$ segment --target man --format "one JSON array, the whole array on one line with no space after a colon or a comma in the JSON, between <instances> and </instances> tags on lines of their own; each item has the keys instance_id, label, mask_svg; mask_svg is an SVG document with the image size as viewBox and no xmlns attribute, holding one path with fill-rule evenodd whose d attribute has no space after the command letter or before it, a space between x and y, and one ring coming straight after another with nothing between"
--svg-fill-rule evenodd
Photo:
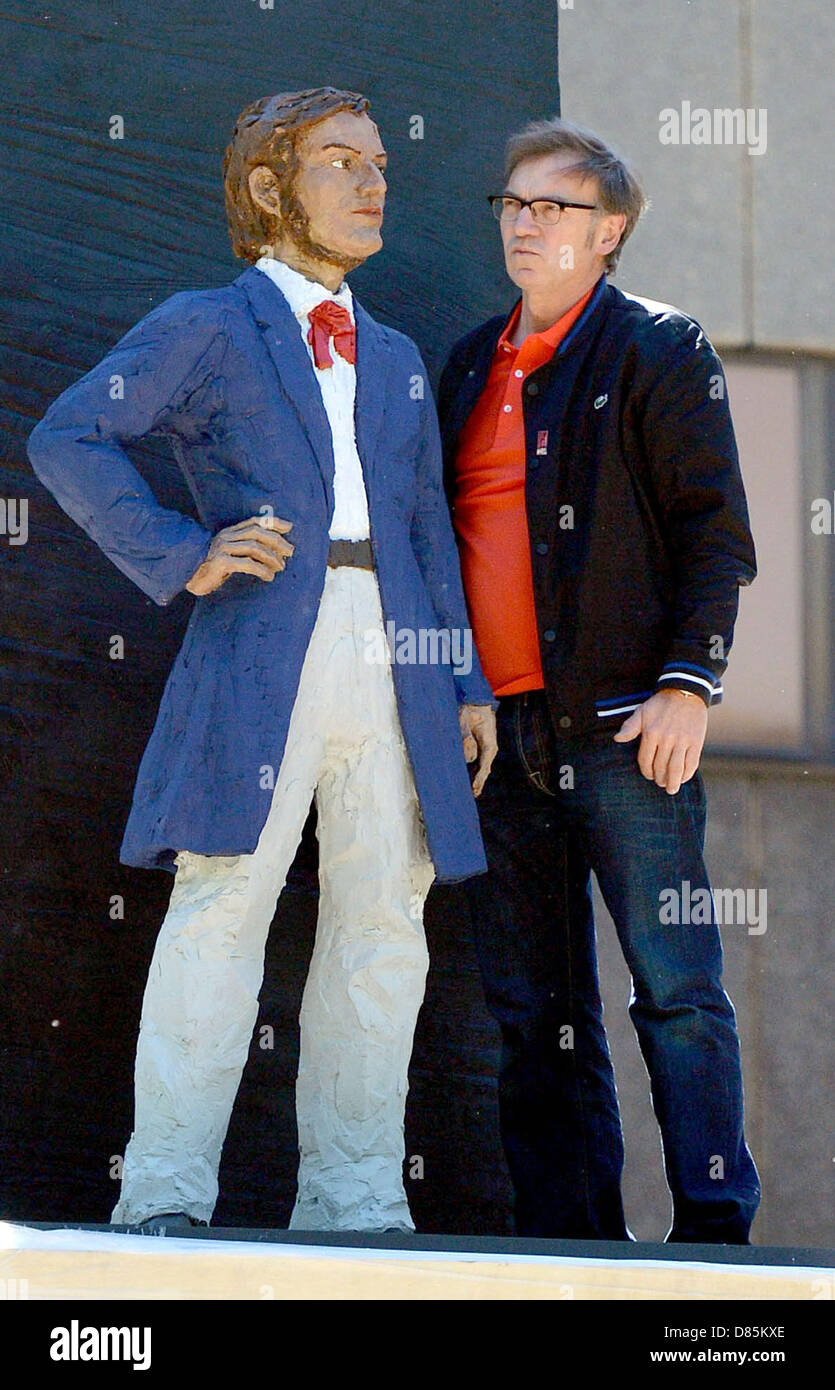
<instances>
[{"instance_id":1,"label":"man","mask_svg":"<svg viewBox=\"0 0 835 1390\"><path fill-rule=\"evenodd\" d=\"M602 1023L588 877L595 870L632 975L631 1015L648 1070L673 1202L672 1241L746 1242L759 1197L758 1178L744 1139L742 1086L734 1012L721 984L721 947L715 923L666 925L664 889L708 887L703 855L706 801L698 767L711 703L719 697L741 586L755 578L755 560L721 364L698 323L671 307L622 293L607 281L645 203L640 187L627 166L592 133L555 119L533 124L508 143L504 191L489 200L500 224L508 275L522 294L511 314L490 319L456 345L441 380L440 405L448 478L471 621L485 672L499 701L499 755L479 809L490 873L468 886L486 995L503 1034L499 1117L515 1191L517 1229L527 1235L627 1239L620 1189L623 1149L614 1081Z\"/></svg>"},{"instance_id":2,"label":"man","mask_svg":"<svg viewBox=\"0 0 835 1390\"><path fill-rule=\"evenodd\" d=\"M113 1221L162 1232L212 1219L222 1147L257 1013L266 935L314 796L320 849L320 909L315 948L302 1006L297 1106L301 1160L293 1229L413 1229L402 1180L403 1122L409 1056L427 965L421 910L432 879L461 880L485 869L475 807L495 745L492 695L476 663L393 665L368 659L369 638L394 631L459 631L467 624L457 553L442 490L440 442L422 361L411 339L378 324L355 302L343 276L381 248L386 155L364 96L325 87L264 98L242 111L224 160L226 208L233 248L251 266L229 287L173 295L133 328L106 358L53 404L29 440L32 466L66 509L126 574L161 605L184 589L198 596L141 765L120 857L128 865L174 867L176 878L150 968L137 1051L135 1123ZM122 447L152 431L168 435L195 499L199 521L160 507ZM465 759L479 761L471 790Z\"/></svg>"}]
</instances>

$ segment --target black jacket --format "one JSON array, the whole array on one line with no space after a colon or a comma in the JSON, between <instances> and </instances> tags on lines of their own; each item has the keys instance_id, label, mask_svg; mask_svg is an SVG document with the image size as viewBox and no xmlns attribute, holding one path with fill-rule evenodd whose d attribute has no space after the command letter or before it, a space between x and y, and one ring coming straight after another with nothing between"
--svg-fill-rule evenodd
<instances>
[{"instance_id":1,"label":"black jacket","mask_svg":"<svg viewBox=\"0 0 835 1390\"><path fill-rule=\"evenodd\" d=\"M757 571L722 364L699 324L673 307L623 293L602 277L586 309L550 360L527 378L523 394L527 462L526 503L542 665L552 715L562 731L576 733L613 727L657 688L670 684L697 692L709 705L719 699L738 606L738 586L750 584ZM497 341L509 318L503 315L489 320L456 343L441 377L439 396L447 491L454 516L456 450L460 432L485 386Z\"/></svg>"}]
</instances>

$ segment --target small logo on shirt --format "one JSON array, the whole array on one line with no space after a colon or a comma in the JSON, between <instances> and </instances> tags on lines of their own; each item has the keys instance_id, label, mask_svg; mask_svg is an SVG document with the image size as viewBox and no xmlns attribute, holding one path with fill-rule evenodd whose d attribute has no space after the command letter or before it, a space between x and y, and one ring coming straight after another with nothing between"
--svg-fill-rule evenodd
<instances>
[{"instance_id":1,"label":"small logo on shirt","mask_svg":"<svg viewBox=\"0 0 835 1390\"><path fill-rule=\"evenodd\" d=\"M595 410L601 409L605 405L608 400L608 394L602 394L595 399L593 404Z\"/></svg>"},{"instance_id":2,"label":"small logo on shirt","mask_svg":"<svg viewBox=\"0 0 835 1390\"><path fill-rule=\"evenodd\" d=\"M538 456L547 454L548 444L548 430L540 430L537 434L537 445L536 452Z\"/></svg>"}]
</instances>

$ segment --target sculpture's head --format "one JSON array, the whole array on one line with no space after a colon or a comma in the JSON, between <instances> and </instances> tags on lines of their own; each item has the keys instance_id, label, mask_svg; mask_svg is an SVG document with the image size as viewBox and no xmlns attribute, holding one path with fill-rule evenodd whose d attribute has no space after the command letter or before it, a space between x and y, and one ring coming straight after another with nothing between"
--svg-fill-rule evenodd
<instances>
[{"instance_id":1,"label":"sculpture's head","mask_svg":"<svg viewBox=\"0 0 835 1390\"><path fill-rule=\"evenodd\" d=\"M246 108L239 115L222 163L227 217L234 254L252 263L266 253L320 276L322 267L331 267L340 277L383 246L380 233L386 189L386 155L376 126L368 114L368 100L359 94L326 87L264 97Z\"/></svg>"}]
</instances>

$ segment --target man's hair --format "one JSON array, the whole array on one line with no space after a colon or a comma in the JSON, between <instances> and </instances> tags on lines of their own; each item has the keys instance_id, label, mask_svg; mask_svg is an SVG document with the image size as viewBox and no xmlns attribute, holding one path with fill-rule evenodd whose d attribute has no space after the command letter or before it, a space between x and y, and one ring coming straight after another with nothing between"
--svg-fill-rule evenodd
<instances>
[{"instance_id":1,"label":"man's hair","mask_svg":"<svg viewBox=\"0 0 835 1390\"><path fill-rule=\"evenodd\" d=\"M298 156L299 141L309 129L335 113L346 110L362 116L370 109L368 99L360 94L328 87L320 87L264 97L246 107L238 117L222 163L227 222L234 254L253 264L259 258L262 246L271 242L280 224L297 240L306 233L306 216L294 194L294 180L301 166ZM249 173L261 164L271 168L277 177L281 212L278 217L269 215L253 201L249 188Z\"/></svg>"},{"instance_id":2,"label":"man's hair","mask_svg":"<svg viewBox=\"0 0 835 1390\"><path fill-rule=\"evenodd\" d=\"M603 213L596 213L595 220L605 214L622 213L626 214L626 223L618 245L605 259L606 274L613 274L617 266L622 248L648 205L641 183L632 168L614 151L588 129L555 117L550 119L532 122L508 139L505 152L505 178L506 182L519 163L529 158L568 151L577 155L576 162L567 167L570 172L595 178L598 186L598 200Z\"/></svg>"}]
</instances>

